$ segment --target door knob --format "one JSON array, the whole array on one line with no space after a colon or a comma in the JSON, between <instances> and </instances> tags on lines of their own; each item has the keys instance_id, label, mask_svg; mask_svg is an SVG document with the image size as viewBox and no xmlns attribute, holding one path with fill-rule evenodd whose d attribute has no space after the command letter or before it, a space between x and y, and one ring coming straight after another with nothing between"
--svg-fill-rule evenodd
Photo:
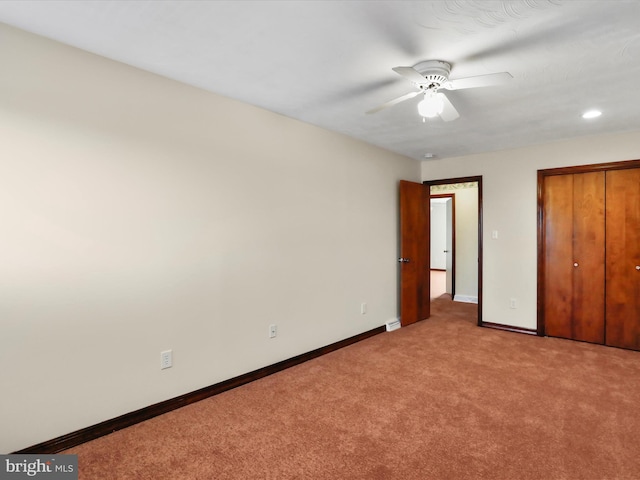
<instances>
[{"instance_id":1,"label":"door knob","mask_svg":"<svg viewBox=\"0 0 640 480\"><path fill-rule=\"evenodd\" d=\"M634 268L637 270L640 270L640 265L638 265Z\"/></svg>"},{"instance_id":2,"label":"door knob","mask_svg":"<svg viewBox=\"0 0 640 480\"><path fill-rule=\"evenodd\" d=\"M576 261L573 265L574 267L578 267L579 265Z\"/></svg>"},{"instance_id":3,"label":"door knob","mask_svg":"<svg viewBox=\"0 0 640 480\"><path fill-rule=\"evenodd\" d=\"M410 260L408 258L404 258L402 257L397 260L401 263L409 263Z\"/></svg>"},{"instance_id":4,"label":"door knob","mask_svg":"<svg viewBox=\"0 0 640 480\"><path fill-rule=\"evenodd\" d=\"M448 253L449 251L448 250L444 250L444 253Z\"/></svg>"}]
</instances>

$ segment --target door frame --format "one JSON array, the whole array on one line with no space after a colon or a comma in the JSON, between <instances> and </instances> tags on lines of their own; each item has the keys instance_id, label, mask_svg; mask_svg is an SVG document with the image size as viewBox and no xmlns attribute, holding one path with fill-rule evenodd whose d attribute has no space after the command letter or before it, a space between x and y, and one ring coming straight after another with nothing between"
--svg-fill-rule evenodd
<instances>
[{"instance_id":1,"label":"door frame","mask_svg":"<svg viewBox=\"0 0 640 480\"><path fill-rule=\"evenodd\" d=\"M436 185L456 184L474 182L478 182L478 295L477 326L485 326L482 317L482 309L483 287L482 279L483 277L483 224L482 215L483 209L482 180L482 176L476 176L449 178L444 179L428 180L422 182L429 187Z\"/></svg>"},{"instance_id":2,"label":"door frame","mask_svg":"<svg viewBox=\"0 0 640 480\"><path fill-rule=\"evenodd\" d=\"M452 203L451 207L452 209L452 216L451 220L452 224L452 236L451 240L452 246L452 250L451 254L452 256L451 277L452 281L451 296L452 302L455 295L455 277L456 255L456 248L455 243L456 237L455 214L455 194L450 193L442 194L434 194L432 195L429 191L430 197L429 195L430 200L436 198L450 198ZM429 237L430 243L429 247L431 248L431 235ZM430 228L431 226L431 217L430 215Z\"/></svg>"}]
</instances>

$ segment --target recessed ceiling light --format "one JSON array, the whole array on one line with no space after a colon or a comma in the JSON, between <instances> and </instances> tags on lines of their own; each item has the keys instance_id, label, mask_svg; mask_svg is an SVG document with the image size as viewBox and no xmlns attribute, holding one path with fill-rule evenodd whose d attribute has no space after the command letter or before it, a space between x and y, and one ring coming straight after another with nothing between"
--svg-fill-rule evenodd
<instances>
[{"instance_id":1,"label":"recessed ceiling light","mask_svg":"<svg viewBox=\"0 0 640 480\"><path fill-rule=\"evenodd\" d=\"M598 110L590 110L582 114L582 118L586 119L590 119L598 117L602 114L602 112Z\"/></svg>"},{"instance_id":2,"label":"recessed ceiling light","mask_svg":"<svg viewBox=\"0 0 640 480\"><path fill-rule=\"evenodd\" d=\"M432 153L425 153L424 156L425 159L433 158L435 155Z\"/></svg>"}]
</instances>

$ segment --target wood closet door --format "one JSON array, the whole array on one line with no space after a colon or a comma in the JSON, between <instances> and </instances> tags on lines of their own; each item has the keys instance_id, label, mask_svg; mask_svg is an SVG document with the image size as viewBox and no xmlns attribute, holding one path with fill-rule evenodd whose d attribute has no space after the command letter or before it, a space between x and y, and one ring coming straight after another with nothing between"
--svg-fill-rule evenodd
<instances>
[{"instance_id":1,"label":"wood closet door","mask_svg":"<svg viewBox=\"0 0 640 480\"><path fill-rule=\"evenodd\" d=\"M550 176L545 179L543 196L544 202L545 267L544 302L545 330L547 335L604 344L605 324L605 273L604 269L605 243L605 172L586 173Z\"/></svg>"},{"instance_id":2,"label":"wood closet door","mask_svg":"<svg viewBox=\"0 0 640 480\"><path fill-rule=\"evenodd\" d=\"M606 213L607 217L606 224L607 231L606 248L607 259L606 274L606 345L640 350L640 169L632 169L607 171Z\"/></svg>"}]
</instances>

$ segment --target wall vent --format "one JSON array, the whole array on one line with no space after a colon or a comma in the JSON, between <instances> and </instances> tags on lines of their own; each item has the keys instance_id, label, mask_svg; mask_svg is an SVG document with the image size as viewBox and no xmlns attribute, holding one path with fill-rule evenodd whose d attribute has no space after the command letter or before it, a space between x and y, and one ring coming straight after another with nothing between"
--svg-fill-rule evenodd
<instances>
[{"instance_id":1,"label":"wall vent","mask_svg":"<svg viewBox=\"0 0 640 480\"><path fill-rule=\"evenodd\" d=\"M389 321L385 323L386 330L387 332L395 330L401 328L401 324L399 319L394 319Z\"/></svg>"}]
</instances>

